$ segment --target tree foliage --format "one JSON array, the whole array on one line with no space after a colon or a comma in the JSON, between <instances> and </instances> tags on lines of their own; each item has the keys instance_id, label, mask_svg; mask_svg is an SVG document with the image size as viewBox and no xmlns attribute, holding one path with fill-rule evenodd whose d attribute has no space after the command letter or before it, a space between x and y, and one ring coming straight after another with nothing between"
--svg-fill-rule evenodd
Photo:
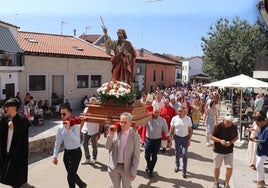
<instances>
[{"instance_id":1,"label":"tree foliage","mask_svg":"<svg viewBox=\"0 0 268 188\"><path fill-rule=\"evenodd\" d=\"M263 22L257 20L251 25L247 20L240 20L237 16L230 22L227 18L222 18L218 19L214 27L211 26L208 33L207 32L207 37L201 37L202 42L201 46L205 55L202 70L210 76L211 80L218 80L234 76L241 74L252 76L255 62L256 54L261 53L267 56L268 48L268 33Z\"/></svg>"}]
</instances>

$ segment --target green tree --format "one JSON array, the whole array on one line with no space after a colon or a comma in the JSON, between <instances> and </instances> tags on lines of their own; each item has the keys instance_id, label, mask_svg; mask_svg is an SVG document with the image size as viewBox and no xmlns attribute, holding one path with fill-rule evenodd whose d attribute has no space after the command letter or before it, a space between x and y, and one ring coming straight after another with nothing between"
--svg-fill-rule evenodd
<instances>
[{"instance_id":1,"label":"green tree","mask_svg":"<svg viewBox=\"0 0 268 188\"><path fill-rule=\"evenodd\" d=\"M244 20L240 20L239 17L235 17L231 22L226 18L222 18L218 19L214 27L210 27L206 37L201 38L202 42L201 46L205 56L202 68L204 72L210 76L211 80L219 80L241 74L252 76L256 57L257 53L261 53L267 56L268 38L268 33L266 28L263 22L258 19L251 25L248 21Z\"/></svg>"}]
</instances>

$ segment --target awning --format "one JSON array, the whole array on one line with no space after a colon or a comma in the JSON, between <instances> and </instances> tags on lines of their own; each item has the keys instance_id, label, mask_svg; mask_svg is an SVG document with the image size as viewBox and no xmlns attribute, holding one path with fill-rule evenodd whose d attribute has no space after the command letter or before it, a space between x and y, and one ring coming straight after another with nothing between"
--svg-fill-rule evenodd
<instances>
[{"instance_id":1,"label":"awning","mask_svg":"<svg viewBox=\"0 0 268 188\"><path fill-rule=\"evenodd\" d=\"M0 50L6 51L9 52L21 53L23 52L21 48L19 46L15 38L9 29L10 28L5 27L1 25L0 26Z\"/></svg>"},{"instance_id":2,"label":"awning","mask_svg":"<svg viewBox=\"0 0 268 188\"><path fill-rule=\"evenodd\" d=\"M203 74L199 74L191 76L190 75L190 79L201 79L208 80L209 78L207 75Z\"/></svg>"}]
</instances>

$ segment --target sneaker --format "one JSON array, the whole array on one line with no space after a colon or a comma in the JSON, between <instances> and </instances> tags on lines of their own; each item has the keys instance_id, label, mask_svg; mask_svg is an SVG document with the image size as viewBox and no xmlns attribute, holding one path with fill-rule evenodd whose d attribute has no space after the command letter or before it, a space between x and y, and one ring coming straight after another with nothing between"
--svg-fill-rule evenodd
<instances>
[{"instance_id":1,"label":"sneaker","mask_svg":"<svg viewBox=\"0 0 268 188\"><path fill-rule=\"evenodd\" d=\"M151 171L148 172L148 177L151 178L153 178L153 172Z\"/></svg>"},{"instance_id":2,"label":"sneaker","mask_svg":"<svg viewBox=\"0 0 268 188\"><path fill-rule=\"evenodd\" d=\"M213 188L220 188L219 183L214 183L214 184Z\"/></svg>"},{"instance_id":3,"label":"sneaker","mask_svg":"<svg viewBox=\"0 0 268 188\"><path fill-rule=\"evenodd\" d=\"M81 164L83 165L90 164L90 159L85 159Z\"/></svg>"},{"instance_id":4,"label":"sneaker","mask_svg":"<svg viewBox=\"0 0 268 188\"><path fill-rule=\"evenodd\" d=\"M230 188L230 186L228 185L224 185L224 188Z\"/></svg>"},{"instance_id":5,"label":"sneaker","mask_svg":"<svg viewBox=\"0 0 268 188\"><path fill-rule=\"evenodd\" d=\"M179 167L177 165L174 170L175 173L179 172Z\"/></svg>"},{"instance_id":6,"label":"sneaker","mask_svg":"<svg viewBox=\"0 0 268 188\"><path fill-rule=\"evenodd\" d=\"M96 162L96 160L94 159L90 161L90 164L95 164Z\"/></svg>"},{"instance_id":7,"label":"sneaker","mask_svg":"<svg viewBox=\"0 0 268 188\"><path fill-rule=\"evenodd\" d=\"M260 181L254 180L252 181L257 184L257 183L261 183L265 185L265 181L264 180Z\"/></svg>"},{"instance_id":8,"label":"sneaker","mask_svg":"<svg viewBox=\"0 0 268 188\"><path fill-rule=\"evenodd\" d=\"M164 148L160 151L163 153L167 152L166 151L166 148Z\"/></svg>"},{"instance_id":9,"label":"sneaker","mask_svg":"<svg viewBox=\"0 0 268 188\"><path fill-rule=\"evenodd\" d=\"M79 188L86 188L87 186L87 184L85 183Z\"/></svg>"},{"instance_id":10,"label":"sneaker","mask_svg":"<svg viewBox=\"0 0 268 188\"><path fill-rule=\"evenodd\" d=\"M184 179L187 179L187 175L184 171L183 174L182 174Z\"/></svg>"},{"instance_id":11,"label":"sneaker","mask_svg":"<svg viewBox=\"0 0 268 188\"><path fill-rule=\"evenodd\" d=\"M206 145L208 147L212 144L209 142L207 142Z\"/></svg>"}]
</instances>

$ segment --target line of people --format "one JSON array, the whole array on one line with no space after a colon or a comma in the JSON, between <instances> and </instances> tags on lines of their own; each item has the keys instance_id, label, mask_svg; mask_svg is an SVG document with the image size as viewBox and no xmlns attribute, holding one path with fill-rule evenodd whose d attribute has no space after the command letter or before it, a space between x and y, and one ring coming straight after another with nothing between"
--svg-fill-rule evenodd
<instances>
[{"instance_id":1,"label":"line of people","mask_svg":"<svg viewBox=\"0 0 268 188\"><path fill-rule=\"evenodd\" d=\"M199 100L203 98L205 102L203 116L200 109L200 116L205 122L209 121L209 113L213 110L214 121L206 124L207 128L206 137L214 142L213 152L215 188L220 187L219 183L220 167L224 160L226 169L224 188L229 188L229 182L232 174L233 160L233 151L234 143L238 138L237 127L233 123L233 117L229 115L225 116L222 122L218 122L217 116L218 112L212 95L205 100L206 97L197 97L197 93L188 94L182 93L172 93L168 96L164 97L162 92L155 92L155 100L153 100L153 95L146 95L145 103L148 105L148 110L152 115L152 119L140 127L138 131L145 134L138 135L131 125L133 117L130 113L125 113L121 114L119 123L115 126L111 126L108 130L107 138L105 147L109 150L108 172L112 182L113 187L120 187L121 185L125 188L131 187L131 181L135 180L140 158L140 141L144 141L145 153L144 157L147 164L145 168L149 178L153 178L154 174L154 168L157 162L157 156L161 147L163 152L166 148L170 147L173 139L175 149L174 172L178 173L182 165L182 177L187 179L187 167L188 159L187 154L191 141L194 124L192 113L189 112L193 105L195 99ZM85 156L85 160L80 164L94 164L97 159L97 141L103 129L99 124L89 123L77 118L72 118L72 111L70 106L63 106L60 110L62 122L57 131L54 153L53 163L58 164L58 157L61 143L64 143L64 155L63 160L66 168L69 187L73 188L76 184L80 187L87 187L86 183L81 180L77 172L82 157L82 153L80 148L81 138L81 132L83 138L82 142ZM250 138L251 142L256 144L257 150L256 160L257 178L255 181L258 187L264 186L264 161L268 154L268 128L267 115L261 111L257 113L254 119L260 131ZM19 102L13 101L7 101L5 106L9 115L1 119L0 133L1 143L9 145L11 130L18 126L15 117L19 108ZM20 187L23 183L27 182L27 176L23 180L13 181L15 177L10 182L8 174L9 169L7 169L9 162L16 164L22 162L8 157L15 148L11 143L11 147L6 150L1 149L1 154L0 159L4 161L1 165L1 177L0 182L16 187ZM180 95L185 95L189 97L188 102L191 104L177 102L176 97L180 98ZM88 146L89 140L91 140L92 146L92 160ZM97 99L93 97L89 102L94 103ZM88 109L86 107L83 112L86 113ZM189 102L192 95L193 101ZM24 171L19 172L25 175ZM12 107L12 111L8 110Z\"/></svg>"}]
</instances>

